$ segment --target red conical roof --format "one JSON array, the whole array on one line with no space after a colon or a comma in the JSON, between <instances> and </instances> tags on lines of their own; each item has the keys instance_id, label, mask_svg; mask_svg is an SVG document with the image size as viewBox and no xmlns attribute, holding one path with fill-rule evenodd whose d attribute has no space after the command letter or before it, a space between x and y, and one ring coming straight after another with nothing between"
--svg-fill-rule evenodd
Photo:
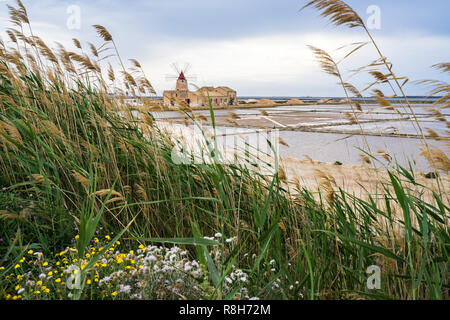
<instances>
[{"instance_id":1,"label":"red conical roof","mask_svg":"<svg viewBox=\"0 0 450 320\"><path fill-rule=\"evenodd\" d=\"M178 80L186 80L185 76L183 72L181 72L179 76Z\"/></svg>"}]
</instances>

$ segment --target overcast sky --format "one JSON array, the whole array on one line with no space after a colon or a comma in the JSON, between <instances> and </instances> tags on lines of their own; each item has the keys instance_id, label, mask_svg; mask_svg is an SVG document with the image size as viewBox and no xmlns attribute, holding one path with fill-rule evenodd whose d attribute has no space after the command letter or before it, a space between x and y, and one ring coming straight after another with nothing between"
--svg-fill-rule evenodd
<instances>
[{"instance_id":1,"label":"overcast sky","mask_svg":"<svg viewBox=\"0 0 450 320\"><path fill-rule=\"evenodd\" d=\"M102 43L91 26L95 24L104 25L113 35L123 59L134 58L140 61L159 95L166 89L172 89L175 83L166 80L166 75L174 73L170 65L175 62L192 64L191 75L196 75L195 85L227 85L237 90L239 96L343 96L342 90L331 76L322 73L307 45L313 45L329 51L337 60L347 52L336 49L347 44L368 40L362 30L332 26L313 9L299 11L306 1L294 0L92 0L71 1L51 0L22 0L27 8L34 31L50 44L56 40L74 51L71 39L75 37L83 42L90 41L98 45ZM364 20L370 19L366 9L371 5L377 5L381 11L381 30L371 30L383 53L394 63L394 71L400 76L407 76L411 81L430 78L449 81L448 77L430 68L435 63L449 61L450 45L450 0L423 1L419 0L347 0ZM352 76L350 71L369 63L377 57L373 47L367 46L341 65L345 78L362 90L370 81L369 77L362 75ZM14 1L0 0L1 37L6 40L5 29L10 26L6 4L14 4ZM408 83L406 90L408 95L425 95L429 89ZM67 10L75 5L80 9L80 29L76 28L76 11Z\"/></svg>"}]
</instances>

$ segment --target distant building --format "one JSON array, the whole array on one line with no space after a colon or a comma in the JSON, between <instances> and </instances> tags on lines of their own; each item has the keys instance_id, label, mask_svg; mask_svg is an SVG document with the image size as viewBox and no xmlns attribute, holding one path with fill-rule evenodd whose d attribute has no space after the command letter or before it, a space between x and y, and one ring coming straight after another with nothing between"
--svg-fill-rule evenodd
<instances>
[{"instance_id":1,"label":"distant building","mask_svg":"<svg viewBox=\"0 0 450 320\"><path fill-rule=\"evenodd\" d=\"M195 91L189 91L187 79L182 71L176 83L176 90L164 91L163 96L163 102L165 106L175 106L179 104L179 101L184 101L191 106L195 107L198 106L205 106L209 105L208 98L208 94L213 106L217 106L238 105L237 92L225 86L215 88L213 87L203 87Z\"/></svg>"}]
</instances>

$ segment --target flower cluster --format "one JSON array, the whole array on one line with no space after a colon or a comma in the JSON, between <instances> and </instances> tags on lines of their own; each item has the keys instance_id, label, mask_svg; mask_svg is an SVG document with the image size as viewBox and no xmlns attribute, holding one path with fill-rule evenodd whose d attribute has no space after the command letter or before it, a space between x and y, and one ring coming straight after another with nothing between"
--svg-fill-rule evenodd
<instances>
[{"instance_id":1,"label":"flower cluster","mask_svg":"<svg viewBox=\"0 0 450 320\"><path fill-rule=\"evenodd\" d=\"M207 277L199 263L188 259L188 252L177 247L169 248L140 245L137 249L124 252L119 250L120 242L115 243L110 249L105 252L94 262L94 257L103 252L104 246L99 238L94 238L91 245L81 259L75 245L48 258L44 257L43 253L30 250L22 257L5 278L10 284L8 293L0 293L0 298L15 300L22 299L40 300L63 299L72 299L77 293L82 292L81 298L94 299L177 299L186 298L197 299L201 298ZM110 241L111 237L107 235L104 240ZM5 270L4 266L0 267L0 271Z\"/></svg>"},{"instance_id":2,"label":"flower cluster","mask_svg":"<svg viewBox=\"0 0 450 320\"><path fill-rule=\"evenodd\" d=\"M126 255L116 253L112 259L134 262L134 267L124 270L119 270L99 280L99 284L100 288L109 291L113 290L112 296L122 299L142 300L161 299L197 299L202 297L202 282L206 281L205 277L206 273L202 269L199 263L195 260L191 261L187 258L188 253L177 247L169 248L153 246L147 247L142 246L135 252L131 251Z\"/></svg>"},{"instance_id":3,"label":"flower cluster","mask_svg":"<svg viewBox=\"0 0 450 320\"><path fill-rule=\"evenodd\" d=\"M225 276L222 286L224 296L227 296L237 288L240 288L234 295L233 299L238 300L257 300L257 297L250 297L247 287L249 284L248 274L234 265L231 266L232 269L230 273ZM205 239L210 240L222 241L224 245L223 247L215 247L210 253L212 258L214 262L217 266L221 266L226 259L226 255L230 253L234 246L237 242L237 237L232 237L230 238L224 237L224 235L220 233L216 233L213 237L204 237Z\"/></svg>"},{"instance_id":4,"label":"flower cluster","mask_svg":"<svg viewBox=\"0 0 450 320\"><path fill-rule=\"evenodd\" d=\"M237 269L234 265L233 270L229 275L225 277L225 280L223 285L225 293L227 294L233 291L237 287L241 288L236 294L234 298L241 300L249 300L250 298L247 287L246 287L249 282L247 273L243 272L241 269Z\"/></svg>"}]
</instances>

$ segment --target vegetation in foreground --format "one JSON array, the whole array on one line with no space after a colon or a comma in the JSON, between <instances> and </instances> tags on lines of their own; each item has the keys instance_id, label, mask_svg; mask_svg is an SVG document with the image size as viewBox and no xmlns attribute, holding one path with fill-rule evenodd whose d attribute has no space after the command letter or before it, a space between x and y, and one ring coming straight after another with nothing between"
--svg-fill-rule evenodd
<instances>
[{"instance_id":1,"label":"vegetation in foreground","mask_svg":"<svg viewBox=\"0 0 450 320\"><path fill-rule=\"evenodd\" d=\"M269 177L258 174L257 163L226 165L216 162L206 165L178 165L172 159L173 141L157 127L150 113L139 119L128 113L119 116L118 102L110 98L108 91L119 92L115 71L109 66L106 81L100 65L104 48L113 48L122 67L123 88L136 94L152 92L152 88L137 61L132 60L133 68L127 71L120 59L115 41L104 27L94 26L105 43L99 48L89 44L92 53L89 57L78 40L73 40L80 53L71 52L60 46L55 52L33 33L24 6L17 0L18 6L10 8L14 28L7 30L13 47L0 42L0 299L366 299L448 299L448 277L449 243L447 194L441 190L428 190L416 182L413 171L398 167L390 170L390 180L380 184L380 192L363 200L336 188L324 176L323 191L287 189L282 172ZM368 289L366 269L374 265L381 267L381 289ZM429 152L441 170L448 170L448 161ZM424 194L432 194L431 200L426 200Z\"/></svg>"}]
</instances>

